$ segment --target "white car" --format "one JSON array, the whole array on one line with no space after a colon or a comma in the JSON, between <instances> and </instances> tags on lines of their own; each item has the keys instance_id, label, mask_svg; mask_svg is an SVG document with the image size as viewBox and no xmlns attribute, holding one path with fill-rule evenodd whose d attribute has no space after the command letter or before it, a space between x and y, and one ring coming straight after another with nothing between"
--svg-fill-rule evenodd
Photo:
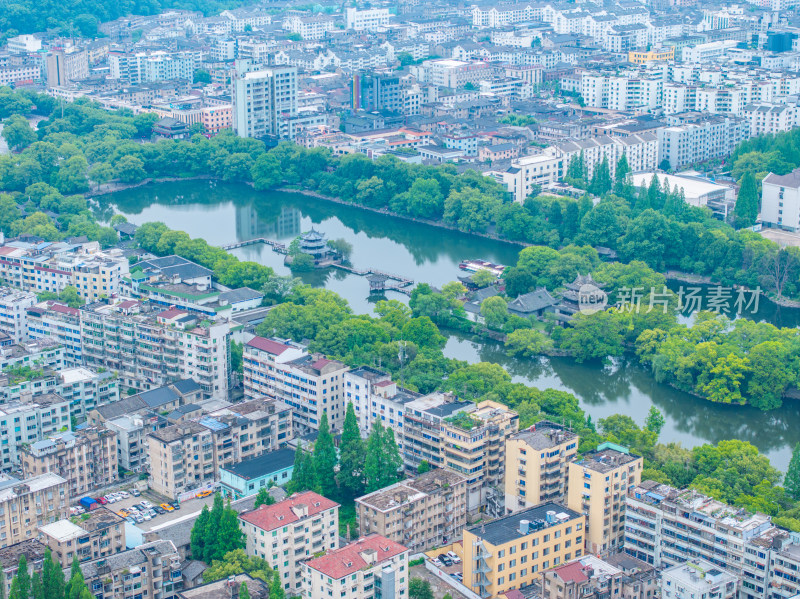
<instances>
[{"instance_id":1,"label":"white car","mask_svg":"<svg viewBox=\"0 0 800 599\"><path fill-rule=\"evenodd\" d=\"M450 551L446 555L456 564L461 562L461 559L454 552Z\"/></svg>"},{"instance_id":2,"label":"white car","mask_svg":"<svg viewBox=\"0 0 800 599\"><path fill-rule=\"evenodd\" d=\"M436 558L432 560L432 564L436 567L439 568L443 568L443 564L437 559Z\"/></svg>"},{"instance_id":3,"label":"white car","mask_svg":"<svg viewBox=\"0 0 800 599\"><path fill-rule=\"evenodd\" d=\"M130 496L130 494L129 493L125 491L122 491L117 494L123 498L126 498Z\"/></svg>"}]
</instances>

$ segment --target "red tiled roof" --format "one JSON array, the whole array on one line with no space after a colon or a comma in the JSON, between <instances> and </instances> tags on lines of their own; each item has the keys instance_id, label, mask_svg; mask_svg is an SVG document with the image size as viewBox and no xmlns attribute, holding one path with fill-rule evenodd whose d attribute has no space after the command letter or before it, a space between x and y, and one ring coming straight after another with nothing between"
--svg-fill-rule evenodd
<instances>
[{"instance_id":1,"label":"red tiled roof","mask_svg":"<svg viewBox=\"0 0 800 599\"><path fill-rule=\"evenodd\" d=\"M50 305L50 309L54 312L73 315L77 315L81 312L78 309L70 307L64 304L54 302Z\"/></svg>"},{"instance_id":2,"label":"red tiled roof","mask_svg":"<svg viewBox=\"0 0 800 599\"><path fill-rule=\"evenodd\" d=\"M0 247L0 255L9 255L20 250L18 248L7 246L3 246L5 247Z\"/></svg>"},{"instance_id":3,"label":"red tiled roof","mask_svg":"<svg viewBox=\"0 0 800 599\"><path fill-rule=\"evenodd\" d=\"M391 380L386 380L374 384L375 387L386 387L395 384L395 382Z\"/></svg>"},{"instance_id":4,"label":"red tiled roof","mask_svg":"<svg viewBox=\"0 0 800 599\"><path fill-rule=\"evenodd\" d=\"M407 548L378 534L371 534L343 547L329 552L323 556L306 562L309 568L313 569L333 579L340 579L367 567L367 563L361 555L364 551L372 549L376 551L377 555L374 563L379 564L408 550Z\"/></svg>"},{"instance_id":5,"label":"red tiled roof","mask_svg":"<svg viewBox=\"0 0 800 599\"><path fill-rule=\"evenodd\" d=\"M117 306L121 309L127 309L132 307L138 304L139 302L135 300L127 300L122 302Z\"/></svg>"},{"instance_id":6,"label":"red tiled roof","mask_svg":"<svg viewBox=\"0 0 800 599\"><path fill-rule=\"evenodd\" d=\"M316 369L321 370L325 366L330 363L332 362L332 361L326 358L321 358L312 363L312 367Z\"/></svg>"},{"instance_id":7,"label":"red tiled roof","mask_svg":"<svg viewBox=\"0 0 800 599\"><path fill-rule=\"evenodd\" d=\"M566 582L574 582L579 583L587 581L588 579L584 572L584 566L578 560L560 567L552 569L560 578Z\"/></svg>"},{"instance_id":8,"label":"red tiled roof","mask_svg":"<svg viewBox=\"0 0 800 599\"><path fill-rule=\"evenodd\" d=\"M274 355L279 355L290 348L289 346L263 337L256 336L246 343L247 345Z\"/></svg>"},{"instance_id":9,"label":"red tiled roof","mask_svg":"<svg viewBox=\"0 0 800 599\"><path fill-rule=\"evenodd\" d=\"M269 506L263 505L255 510L241 514L240 519L261 529L268 531L299 521L300 519L291 508L296 506L303 505L307 506L309 517L338 506L337 503L311 491L307 491L290 497L282 501Z\"/></svg>"},{"instance_id":10,"label":"red tiled roof","mask_svg":"<svg viewBox=\"0 0 800 599\"><path fill-rule=\"evenodd\" d=\"M502 594L508 599L523 599L524 595L517 589L512 589Z\"/></svg>"},{"instance_id":11,"label":"red tiled roof","mask_svg":"<svg viewBox=\"0 0 800 599\"><path fill-rule=\"evenodd\" d=\"M158 314L158 317L164 319L171 319L184 314L189 314L186 310L175 308L171 308L167 310Z\"/></svg>"}]
</instances>

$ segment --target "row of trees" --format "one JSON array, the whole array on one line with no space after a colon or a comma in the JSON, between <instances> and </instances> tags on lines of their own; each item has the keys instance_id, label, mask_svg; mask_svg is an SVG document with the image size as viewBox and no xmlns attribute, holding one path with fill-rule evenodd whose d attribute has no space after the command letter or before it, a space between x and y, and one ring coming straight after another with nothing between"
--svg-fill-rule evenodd
<instances>
[{"instance_id":1,"label":"row of trees","mask_svg":"<svg viewBox=\"0 0 800 599\"><path fill-rule=\"evenodd\" d=\"M380 421L376 420L366 440L362 440L353 406L351 402L347 408L338 456L334 444L327 418L327 414L323 413L317 438L311 454L299 446L296 452L292 479L286 487L290 493L313 490L329 498L351 503L354 498L395 483L402 478L402 462L392 429L383 427Z\"/></svg>"},{"instance_id":2,"label":"row of trees","mask_svg":"<svg viewBox=\"0 0 800 599\"><path fill-rule=\"evenodd\" d=\"M192 528L190 539L190 546L192 558L210 564L215 560L221 560L228 553L237 549L243 549L245 545L244 536L238 524L238 513L229 505L225 505L221 494L216 492L211 510L205 505Z\"/></svg>"},{"instance_id":3,"label":"row of trees","mask_svg":"<svg viewBox=\"0 0 800 599\"><path fill-rule=\"evenodd\" d=\"M32 575L25 554L20 556L17 571L12 580L8 599L92 599L93 595L86 584L77 557L72 564L69 580L65 580L64 572L60 564L53 560L51 551L47 549L40 569L33 569ZM0 586L0 594L5 592L5 579Z\"/></svg>"}]
</instances>

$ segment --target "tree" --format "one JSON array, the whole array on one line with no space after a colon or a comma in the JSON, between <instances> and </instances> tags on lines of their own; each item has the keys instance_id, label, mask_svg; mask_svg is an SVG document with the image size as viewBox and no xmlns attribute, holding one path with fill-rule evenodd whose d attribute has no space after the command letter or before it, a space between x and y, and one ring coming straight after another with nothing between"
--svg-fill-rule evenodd
<instances>
[{"instance_id":1,"label":"tree","mask_svg":"<svg viewBox=\"0 0 800 599\"><path fill-rule=\"evenodd\" d=\"M612 187L612 183L608 161L606 156L604 156L602 161L594 169L590 185L588 191L591 193L600 197L604 195L610 191Z\"/></svg>"},{"instance_id":2,"label":"tree","mask_svg":"<svg viewBox=\"0 0 800 599\"><path fill-rule=\"evenodd\" d=\"M470 277L470 282L479 288L483 288L492 285L497 284L498 282L497 276L485 269L480 269Z\"/></svg>"},{"instance_id":3,"label":"tree","mask_svg":"<svg viewBox=\"0 0 800 599\"><path fill-rule=\"evenodd\" d=\"M401 478L400 472L403 463L397 447L392 429L383 427L380 420L375 419L366 446L366 455L364 468L365 484L365 492L370 493L395 483Z\"/></svg>"},{"instance_id":4,"label":"tree","mask_svg":"<svg viewBox=\"0 0 800 599\"><path fill-rule=\"evenodd\" d=\"M312 458L310 454L303 449L301 445L298 445L295 454L292 476L292 478L287 485L287 493L292 494L308 490L312 490L316 488L316 478Z\"/></svg>"},{"instance_id":5,"label":"tree","mask_svg":"<svg viewBox=\"0 0 800 599\"><path fill-rule=\"evenodd\" d=\"M317 438L314 444L313 457L313 465L318 488L323 496L330 498L334 497L337 489L336 484L335 469L337 461L336 451L328 420L327 413L323 412L319 426Z\"/></svg>"},{"instance_id":6,"label":"tree","mask_svg":"<svg viewBox=\"0 0 800 599\"><path fill-rule=\"evenodd\" d=\"M506 301L501 296L493 296L485 299L481 304L480 311L488 328L495 330L502 330L502 329L509 317L509 315Z\"/></svg>"},{"instance_id":7,"label":"tree","mask_svg":"<svg viewBox=\"0 0 800 599\"><path fill-rule=\"evenodd\" d=\"M247 582L242 582L239 589L239 599L250 599L250 595L248 587L246 583Z\"/></svg>"},{"instance_id":8,"label":"tree","mask_svg":"<svg viewBox=\"0 0 800 599\"><path fill-rule=\"evenodd\" d=\"M364 485L364 474L365 450L353 404L349 402L347 408L341 436L339 472L336 477L341 493L346 493L353 497L359 496L363 493Z\"/></svg>"},{"instance_id":9,"label":"tree","mask_svg":"<svg viewBox=\"0 0 800 599\"><path fill-rule=\"evenodd\" d=\"M32 599L50 599L45 597L43 593L44 592L42 579L41 572L35 570L31 578L31 590L30 595Z\"/></svg>"},{"instance_id":10,"label":"tree","mask_svg":"<svg viewBox=\"0 0 800 599\"><path fill-rule=\"evenodd\" d=\"M659 435L665 423L665 419L662 413L655 406L651 406L648 413L645 423L645 427L647 430Z\"/></svg>"},{"instance_id":11,"label":"tree","mask_svg":"<svg viewBox=\"0 0 800 599\"><path fill-rule=\"evenodd\" d=\"M734 213L736 227L740 228L752 226L755 222L758 214L758 200L757 183L753 172L748 171L744 173L740 181L740 186L735 206Z\"/></svg>"},{"instance_id":12,"label":"tree","mask_svg":"<svg viewBox=\"0 0 800 599\"><path fill-rule=\"evenodd\" d=\"M794 446L791 458L784 481L784 486L788 495L795 500L800 500L800 442Z\"/></svg>"},{"instance_id":13,"label":"tree","mask_svg":"<svg viewBox=\"0 0 800 599\"><path fill-rule=\"evenodd\" d=\"M53 560L51 551L47 548L42 566L43 596L48 599L53 598L62 599L65 594L65 583L63 570L60 564L56 564Z\"/></svg>"},{"instance_id":14,"label":"tree","mask_svg":"<svg viewBox=\"0 0 800 599\"><path fill-rule=\"evenodd\" d=\"M422 460L418 466L417 470L418 474L423 474L430 471L431 469L430 463L426 460Z\"/></svg>"},{"instance_id":15,"label":"tree","mask_svg":"<svg viewBox=\"0 0 800 599\"><path fill-rule=\"evenodd\" d=\"M230 507L230 499L228 505L224 507L218 523L216 527L216 541L211 559L218 559L233 550L244 548L245 544L244 534L241 529L238 522L238 512L234 509ZM217 495L221 501L221 495ZM211 560L206 560L207 564Z\"/></svg>"},{"instance_id":16,"label":"tree","mask_svg":"<svg viewBox=\"0 0 800 599\"><path fill-rule=\"evenodd\" d=\"M244 549L238 549L227 553L220 560L216 560L207 568L203 572L203 582L208 583L223 579L243 573L247 574L253 578L257 578L269 584L273 577L273 570L264 559L254 556L247 555Z\"/></svg>"},{"instance_id":17,"label":"tree","mask_svg":"<svg viewBox=\"0 0 800 599\"><path fill-rule=\"evenodd\" d=\"M257 493L254 505L254 509L259 507L262 505L271 505L275 503L275 499L270 495L267 488L261 487Z\"/></svg>"},{"instance_id":18,"label":"tree","mask_svg":"<svg viewBox=\"0 0 800 599\"><path fill-rule=\"evenodd\" d=\"M453 392L461 398L475 401L504 384L511 382L511 376L498 364L487 362L479 362L465 366L453 372L445 383L444 389Z\"/></svg>"},{"instance_id":19,"label":"tree","mask_svg":"<svg viewBox=\"0 0 800 599\"><path fill-rule=\"evenodd\" d=\"M197 69L194 71L193 78L195 83L211 83L211 75L207 70L203 69Z\"/></svg>"},{"instance_id":20,"label":"tree","mask_svg":"<svg viewBox=\"0 0 800 599\"><path fill-rule=\"evenodd\" d=\"M208 528L211 524L211 515L207 505L205 505L193 526L190 535L190 549L193 559L199 560L203 560L205 553L205 545Z\"/></svg>"},{"instance_id":21,"label":"tree","mask_svg":"<svg viewBox=\"0 0 800 599\"><path fill-rule=\"evenodd\" d=\"M114 173L117 178L124 183L137 183L143 180L147 177L147 173L144 167L144 163L140 157L133 155L126 155L119 159L114 167Z\"/></svg>"},{"instance_id":22,"label":"tree","mask_svg":"<svg viewBox=\"0 0 800 599\"><path fill-rule=\"evenodd\" d=\"M429 581L419 578L411 578L409 582L409 595L410 599L434 599L434 595Z\"/></svg>"},{"instance_id":23,"label":"tree","mask_svg":"<svg viewBox=\"0 0 800 599\"><path fill-rule=\"evenodd\" d=\"M9 595L9 599L31 599L31 580L26 557L23 553L19 559L17 573L12 582Z\"/></svg>"},{"instance_id":24,"label":"tree","mask_svg":"<svg viewBox=\"0 0 800 599\"><path fill-rule=\"evenodd\" d=\"M268 596L272 599L285 599L285 595L284 586L282 582L280 572L276 570L273 574L272 580L270 584L270 588Z\"/></svg>"},{"instance_id":25,"label":"tree","mask_svg":"<svg viewBox=\"0 0 800 599\"><path fill-rule=\"evenodd\" d=\"M37 140L36 134L30 126L26 118L20 115L14 115L7 119L3 126L2 135L11 150L19 150L30 145Z\"/></svg>"}]
</instances>

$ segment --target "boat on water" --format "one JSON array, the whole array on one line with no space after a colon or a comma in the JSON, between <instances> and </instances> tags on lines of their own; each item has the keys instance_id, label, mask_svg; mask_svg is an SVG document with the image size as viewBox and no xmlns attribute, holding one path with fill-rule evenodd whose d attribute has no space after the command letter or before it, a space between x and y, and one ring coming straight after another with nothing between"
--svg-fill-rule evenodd
<instances>
[{"instance_id":1,"label":"boat on water","mask_svg":"<svg viewBox=\"0 0 800 599\"><path fill-rule=\"evenodd\" d=\"M476 272L480 270L486 270L498 277L501 276L506 266L497 264L483 260L465 260L459 263L459 269L471 272Z\"/></svg>"}]
</instances>

